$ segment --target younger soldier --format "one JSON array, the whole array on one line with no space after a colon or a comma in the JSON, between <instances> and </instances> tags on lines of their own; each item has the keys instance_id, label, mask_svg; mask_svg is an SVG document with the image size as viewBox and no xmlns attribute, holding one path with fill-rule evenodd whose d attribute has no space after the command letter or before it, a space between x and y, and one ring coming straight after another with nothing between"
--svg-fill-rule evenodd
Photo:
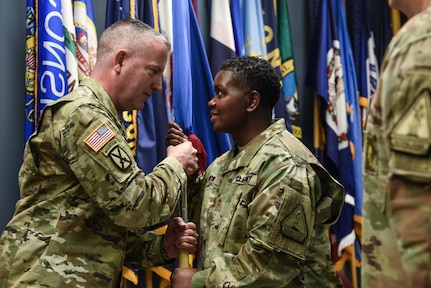
<instances>
[{"instance_id":1,"label":"younger soldier","mask_svg":"<svg viewBox=\"0 0 431 288\"><path fill-rule=\"evenodd\" d=\"M283 119L272 121L272 111L280 94L280 80L268 61L255 57L246 56L227 60L222 65L214 80L215 96L208 102L211 112L211 121L216 132L229 132L237 142L232 149L216 159L208 168L203 176L190 185L189 195L192 200L190 211L194 213L191 218L198 223L200 239L197 264L197 269L177 268L172 275L172 287L342 287L341 282L332 264L330 243L324 232L339 216L344 198L343 187L331 177L308 149L287 130ZM168 135L168 143L179 143L185 138L177 124L172 123Z\"/></svg>"}]
</instances>

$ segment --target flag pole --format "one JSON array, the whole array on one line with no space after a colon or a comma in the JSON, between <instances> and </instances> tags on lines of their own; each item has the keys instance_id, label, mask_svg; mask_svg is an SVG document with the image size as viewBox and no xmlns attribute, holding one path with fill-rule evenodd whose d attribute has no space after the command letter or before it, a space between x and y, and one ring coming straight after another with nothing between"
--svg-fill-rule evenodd
<instances>
[{"instance_id":1,"label":"flag pole","mask_svg":"<svg viewBox=\"0 0 431 288\"><path fill-rule=\"evenodd\" d=\"M179 206L180 204L180 215L186 223L187 221L188 223L188 219L187 212L188 214L187 201L187 190L182 188L180 200ZM179 250L178 260L178 264L179 268L190 268L189 265L189 252L183 249Z\"/></svg>"},{"instance_id":2,"label":"flag pole","mask_svg":"<svg viewBox=\"0 0 431 288\"><path fill-rule=\"evenodd\" d=\"M351 263L351 272L352 276L353 288L358 288L358 278L357 274L356 259L355 254L356 256L355 245L355 241L352 246Z\"/></svg>"}]
</instances>

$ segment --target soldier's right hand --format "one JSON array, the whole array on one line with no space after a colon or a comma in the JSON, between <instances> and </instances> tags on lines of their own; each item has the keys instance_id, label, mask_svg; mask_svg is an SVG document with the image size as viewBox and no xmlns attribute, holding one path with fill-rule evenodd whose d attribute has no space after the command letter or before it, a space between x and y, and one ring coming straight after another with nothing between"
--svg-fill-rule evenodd
<instances>
[{"instance_id":1,"label":"soldier's right hand","mask_svg":"<svg viewBox=\"0 0 431 288\"><path fill-rule=\"evenodd\" d=\"M165 141L166 141L166 148L170 145L174 145L174 146L184 142L188 140L188 138L185 134L182 129L177 123L173 122L169 122L169 126Z\"/></svg>"},{"instance_id":2,"label":"soldier's right hand","mask_svg":"<svg viewBox=\"0 0 431 288\"><path fill-rule=\"evenodd\" d=\"M167 147L167 156L173 157L177 159L182 165L184 170L188 176L192 175L197 171L198 167L198 163L197 150L195 149L190 141L186 141L182 143L175 146L171 145Z\"/></svg>"}]
</instances>

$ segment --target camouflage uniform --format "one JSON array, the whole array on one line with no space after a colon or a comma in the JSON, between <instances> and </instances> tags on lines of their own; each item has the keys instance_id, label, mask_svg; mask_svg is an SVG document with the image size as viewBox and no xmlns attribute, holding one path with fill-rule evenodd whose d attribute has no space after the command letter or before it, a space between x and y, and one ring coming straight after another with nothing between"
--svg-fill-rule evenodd
<instances>
[{"instance_id":1,"label":"camouflage uniform","mask_svg":"<svg viewBox=\"0 0 431 288\"><path fill-rule=\"evenodd\" d=\"M15 213L2 235L0 242L0 287L115 287L123 262L139 269L165 263L168 258L162 254L162 238L160 234L149 233L140 238L141 228L166 220L177 203L180 188L185 186L187 177L177 159L168 157L157 166L152 173L146 175L137 167L124 136L124 129L118 114L109 97L94 80L84 79L79 87L70 94L47 106L39 123L37 133L31 136L25 148L24 161L19 174L21 197L17 204Z\"/></svg>"},{"instance_id":2,"label":"camouflage uniform","mask_svg":"<svg viewBox=\"0 0 431 288\"><path fill-rule=\"evenodd\" d=\"M372 101L365 133L364 158L364 173L365 189L363 211L363 226L362 246L363 250L362 269L362 287L431 287L431 121L431 22L431 5L427 10L417 15L407 22L392 40L386 52L377 93Z\"/></svg>"},{"instance_id":3,"label":"camouflage uniform","mask_svg":"<svg viewBox=\"0 0 431 288\"><path fill-rule=\"evenodd\" d=\"M342 286L331 261L330 243L325 234L325 229L337 220L342 207L344 191L341 185L334 180L318 162L307 148L286 130L284 120L280 119L242 148L235 147L218 158L209 166L203 178L199 183L200 187L189 193L193 200L192 207L202 204L199 233L200 237L200 249L198 257L198 272L192 277L192 287L331 287ZM199 218L199 209L192 209L194 219Z\"/></svg>"}]
</instances>

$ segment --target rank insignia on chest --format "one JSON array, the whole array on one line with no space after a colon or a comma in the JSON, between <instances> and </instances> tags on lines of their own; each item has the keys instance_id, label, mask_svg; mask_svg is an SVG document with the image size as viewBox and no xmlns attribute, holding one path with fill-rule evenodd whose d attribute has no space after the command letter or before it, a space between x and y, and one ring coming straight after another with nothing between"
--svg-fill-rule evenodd
<instances>
[{"instance_id":1,"label":"rank insignia on chest","mask_svg":"<svg viewBox=\"0 0 431 288\"><path fill-rule=\"evenodd\" d=\"M107 143L113 138L115 137L115 133L108 127L106 123L102 123L92 132L88 135L84 141L93 151L97 152Z\"/></svg>"}]
</instances>

